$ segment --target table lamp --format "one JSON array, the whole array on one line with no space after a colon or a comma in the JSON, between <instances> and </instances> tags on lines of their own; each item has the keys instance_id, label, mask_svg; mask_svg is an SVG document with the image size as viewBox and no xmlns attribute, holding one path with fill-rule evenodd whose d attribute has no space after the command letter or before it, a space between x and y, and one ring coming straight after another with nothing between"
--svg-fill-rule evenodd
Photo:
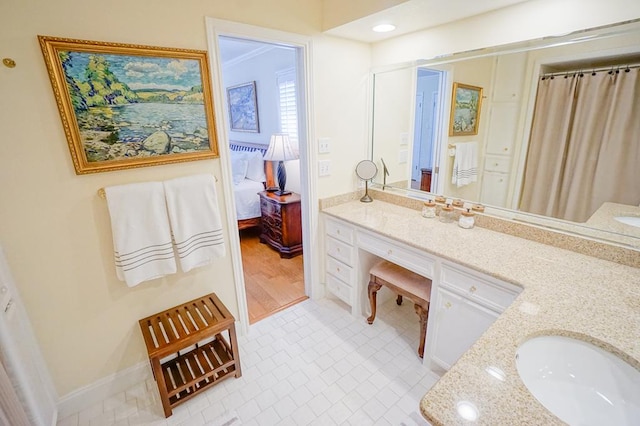
<instances>
[{"instance_id":1,"label":"table lamp","mask_svg":"<svg viewBox=\"0 0 640 426\"><path fill-rule=\"evenodd\" d=\"M284 161L288 161L298 159L297 154L293 151L288 134L276 133L271 136L270 142L267 150L263 158L266 161L278 161L277 175L278 187L280 188L273 193L279 196L291 194L291 192L285 190L286 184L286 170L284 165Z\"/></svg>"}]
</instances>

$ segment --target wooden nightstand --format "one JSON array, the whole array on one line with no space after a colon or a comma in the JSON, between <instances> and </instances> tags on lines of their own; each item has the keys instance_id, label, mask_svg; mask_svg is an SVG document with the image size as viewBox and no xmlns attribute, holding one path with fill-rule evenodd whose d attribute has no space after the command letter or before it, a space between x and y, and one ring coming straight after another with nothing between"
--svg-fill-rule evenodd
<instances>
[{"instance_id":1,"label":"wooden nightstand","mask_svg":"<svg viewBox=\"0 0 640 426\"><path fill-rule=\"evenodd\" d=\"M260 237L260 242L265 243L269 245L280 253L280 257L285 258L290 258L298 255L302 253L302 241L301 210L300 195L295 193L284 196L278 196L273 193L264 191L260 193L260 199L262 226L262 231Z\"/></svg>"}]
</instances>

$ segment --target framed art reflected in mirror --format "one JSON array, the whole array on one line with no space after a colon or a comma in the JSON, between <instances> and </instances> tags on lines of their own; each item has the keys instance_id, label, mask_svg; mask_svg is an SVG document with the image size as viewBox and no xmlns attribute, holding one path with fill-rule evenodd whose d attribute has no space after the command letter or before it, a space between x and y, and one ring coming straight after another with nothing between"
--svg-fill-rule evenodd
<instances>
[{"instance_id":1,"label":"framed art reflected in mirror","mask_svg":"<svg viewBox=\"0 0 640 426\"><path fill-rule=\"evenodd\" d=\"M456 136L477 135L480 118L480 112L482 101L482 95L483 89L480 87L454 82L452 94L449 136Z\"/></svg>"}]
</instances>

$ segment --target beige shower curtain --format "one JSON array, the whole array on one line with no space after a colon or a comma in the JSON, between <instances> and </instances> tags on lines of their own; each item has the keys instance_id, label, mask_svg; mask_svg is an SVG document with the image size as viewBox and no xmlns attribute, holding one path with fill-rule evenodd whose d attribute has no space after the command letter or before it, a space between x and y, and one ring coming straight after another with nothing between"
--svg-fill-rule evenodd
<instances>
[{"instance_id":1,"label":"beige shower curtain","mask_svg":"<svg viewBox=\"0 0 640 426\"><path fill-rule=\"evenodd\" d=\"M519 209L529 212L583 223L606 201L637 206L640 202L640 97L640 72L636 67L627 71L621 68L618 72L598 71L593 76L591 72L542 79L539 83Z\"/></svg>"}]
</instances>

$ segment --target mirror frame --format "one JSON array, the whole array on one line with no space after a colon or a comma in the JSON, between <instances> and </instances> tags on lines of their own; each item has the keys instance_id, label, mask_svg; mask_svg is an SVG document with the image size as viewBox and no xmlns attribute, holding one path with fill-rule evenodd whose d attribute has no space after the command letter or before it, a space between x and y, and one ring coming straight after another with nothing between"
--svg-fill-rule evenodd
<instances>
[{"instance_id":1,"label":"mirror frame","mask_svg":"<svg viewBox=\"0 0 640 426\"><path fill-rule=\"evenodd\" d=\"M374 125L375 75L412 68L416 70L420 67L431 67L450 64L466 60L513 53L527 52L533 50L550 48L581 43L624 35L640 29L640 19L634 19L611 24L574 31L564 35L545 37L518 42L436 56L428 59L421 59L371 68L369 78L370 89L368 151L368 156L374 163ZM578 223L497 206L485 205L485 214L500 219L515 221L537 226L554 231L597 240L609 244L616 244L633 250L640 251L640 236L631 235L618 232L591 227L583 223ZM372 182L372 187L382 190L390 188L408 197L420 200L433 199L436 194L405 187L399 188L385 183ZM526 150L522 150L518 158L514 159L519 167L526 159ZM521 174L518 167L513 173ZM463 200L476 204L475 200ZM531 126L528 122L524 127Z\"/></svg>"}]
</instances>

